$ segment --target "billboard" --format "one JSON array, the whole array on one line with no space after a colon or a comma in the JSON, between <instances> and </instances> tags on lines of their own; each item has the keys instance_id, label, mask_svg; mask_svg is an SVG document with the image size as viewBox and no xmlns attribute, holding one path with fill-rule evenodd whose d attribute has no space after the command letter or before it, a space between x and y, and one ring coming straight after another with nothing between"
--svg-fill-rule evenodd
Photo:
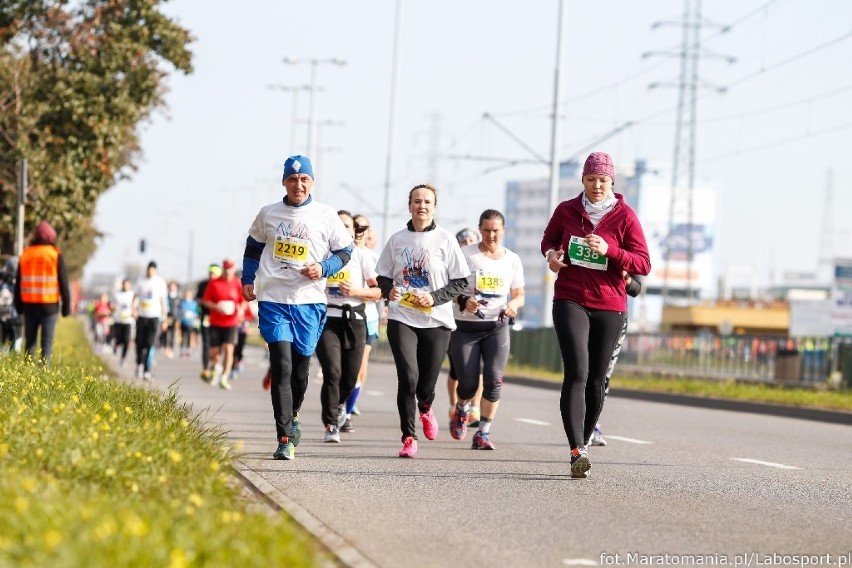
<instances>
[{"instance_id":1,"label":"billboard","mask_svg":"<svg viewBox=\"0 0 852 568\"><path fill-rule=\"evenodd\" d=\"M716 231L716 191L707 187L697 187L692 190L692 224L689 219L688 188L679 188L669 228L669 213L671 202L671 188L657 185L642 187L638 215L645 232L650 254L652 269L644 285L650 288L660 288L664 287L668 268L668 288L673 289L686 289L701 290L704 297L715 288L714 252Z\"/></svg>"}]
</instances>

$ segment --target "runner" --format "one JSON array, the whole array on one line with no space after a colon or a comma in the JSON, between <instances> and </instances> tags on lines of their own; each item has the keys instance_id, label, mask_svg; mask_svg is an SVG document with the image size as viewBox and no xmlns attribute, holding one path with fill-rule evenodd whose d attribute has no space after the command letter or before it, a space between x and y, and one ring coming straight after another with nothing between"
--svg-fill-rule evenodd
<instances>
[{"instance_id":1,"label":"runner","mask_svg":"<svg viewBox=\"0 0 852 568\"><path fill-rule=\"evenodd\" d=\"M471 410L471 403L480 385L480 371L482 371L482 409L477 431L472 440L471 448L475 450L495 450L490 438L490 429L498 407L505 368L509 358L510 326L525 301L523 267L519 256L502 245L506 218L498 211L489 208L480 215L479 226L482 241L462 248L471 272L467 289L459 296L454 309L457 328L451 335L450 346L451 359L455 364L458 381L457 401L450 428L451 437L458 440L464 439Z\"/></svg>"},{"instance_id":2,"label":"runner","mask_svg":"<svg viewBox=\"0 0 852 568\"><path fill-rule=\"evenodd\" d=\"M609 383L613 373L625 338L627 333L628 322L626 317L620 335L610 359L607 369L604 386L604 403L609 391ZM629 296L634 297L638 296L641 291L642 287L641 281L624 271L623 276L626 286L626 292ZM598 421L595 426L590 440L589 445L594 446L606 446L607 442L603 436L601 425Z\"/></svg>"},{"instance_id":3,"label":"runner","mask_svg":"<svg viewBox=\"0 0 852 568\"><path fill-rule=\"evenodd\" d=\"M369 368L369 358L373 344L379 339L380 323L380 311L384 310L384 300L365 302L367 337L355 387L346 402L347 419L341 428L341 432L349 432L354 431L351 420L351 416L360 414L357 405L358 398L366 382ZM354 234L354 242L362 256L369 260L374 271L379 255L374 251L375 240L370 238L372 231L368 217L356 213L353 220Z\"/></svg>"},{"instance_id":4,"label":"runner","mask_svg":"<svg viewBox=\"0 0 852 568\"><path fill-rule=\"evenodd\" d=\"M192 291L188 289L184 291L184 296L180 303L178 311L180 320L181 340L180 357L185 358L191 357L192 349L195 344L195 340L200 324L199 307Z\"/></svg>"},{"instance_id":5,"label":"runner","mask_svg":"<svg viewBox=\"0 0 852 568\"><path fill-rule=\"evenodd\" d=\"M201 320L199 334L201 338L201 350L202 370L200 374L202 379L209 382L213 376L209 369L210 365L210 350L209 329L210 323L209 310L202 305L204 293L209 282L222 276L222 268L217 264L211 264L208 268L208 278L200 282L198 286L195 299L199 305Z\"/></svg>"},{"instance_id":6,"label":"runner","mask_svg":"<svg viewBox=\"0 0 852 568\"><path fill-rule=\"evenodd\" d=\"M434 220L437 201L436 189L427 183L413 187L409 194L408 204L411 217L406 228L391 235L380 256L376 270L383 297L389 300L387 332L396 367L398 383L397 404L400 420L403 446L398 455L402 458L414 458L417 452L417 440L415 428L415 411L418 411L425 438L433 441L438 435L438 424L432 409L437 380L455 323L450 302L465 289L470 271L456 239L453 234L437 225Z\"/></svg>"},{"instance_id":7,"label":"runner","mask_svg":"<svg viewBox=\"0 0 852 568\"><path fill-rule=\"evenodd\" d=\"M113 354L120 354L119 364L122 368L125 365L127 353L131 341L132 331L134 322L133 307L135 294L130 279L123 279L121 290L114 293L113 300L113 317L114 321L113 328Z\"/></svg>"},{"instance_id":8,"label":"runner","mask_svg":"<svg viewBox=\"0 0 852 568\"><path fill-rule=\"evenodd\" d=\"M92 316L94 325L94 333L95 347L96 351L103 352L107 351L107 343L110 333L111 321L111 317L113 309L110 303L109 294L103 292L93 306Z\"/></svg>"},{"instance_id":9,"label":"runner","mask_svg":"<svg viewBox=\"0 0 852 568\"><path fill-rule=\"evenodd\" d=\"M615 171L611 157L607 153L595 152L586 159L582 175L584 190L576 197L558 204L545 230L541 246L550 270L558 274L554 288L553 321L563 361L564 373L560 404L563 425L570 447L571 475L578 478L588 477L591 464L586 447L602 409L606 371L623 326L626 309L626 295L623 271L646 276L651 268L644 234L635 213L624 201L622 195L613 193Z\"/></svg>"},{"instance_id":10,"label":"runner","mask_svg":"<svg viewBox=\"0 0 852 568\"><path fill-rule=\"evenodd\" d=\"M136 378L141 378L150 382L152 377L158 334L165 331L167 309L166 300L168 292L165 280L157 274L157 264L152 260L148 265L146 271L146 276L137 283L134 301L134 314L136 318Z\"/></svg>"},{"instance_id":11,"label":"runner","mask_svg":"<svg viewBox=\"0 0 852 568\"><path fill-rule=\"evenodd\" d=\"M338 273L326 280L327 320L317 345L317 354L322 370L322 387L321 391L322 419L325 429L324 442L340 443L340 431L347 422L346 401L354 388L362 362L367 335L365 303L380 299L381 293L376 281L375 266L371 259L363 255L360 248L355 246L349 261ZM355 236L353 216L345 211L338 211L339 216L350 235ZM351 422L347 431L352 431Z\"/></svg>"},{"instance_id":12,"label":"runner","mask_svg":"<svg viewBox=\"0 0 852 568\"><path fill-rule=\"evenodd\" d=\"M225 259L222 264L224 272L222 276L209 282L206 287L201 304L209 311L210 317L209 339L210 343L210 362L211 382L227 390L231 389L229 378L233 364L234 350L242 311L246 302L243 298L241 283L237 280L235 262L231 259Z\"/></svg>"},{"instance_id":13,"label":"runner","mask_svg":"<svg viewBox=\"0 0 852 568\"><path fill-rule=\"evenodd\" d=\"M350 261L353 240L333 208L314 201L310 195L314 185L312 165L307 157L296 155L285 160L282 183L287 193L283 200L263 207L250 227L243 262L243 297L248 301L258 300L259 329L269 348L271 372L271 394L278 446L273 455L274 459L292 460L301 437L301 427L298 415L307 388L309 364L325 322L326 312L325 279L334 275Z\"/></svg>"}]
</instances>

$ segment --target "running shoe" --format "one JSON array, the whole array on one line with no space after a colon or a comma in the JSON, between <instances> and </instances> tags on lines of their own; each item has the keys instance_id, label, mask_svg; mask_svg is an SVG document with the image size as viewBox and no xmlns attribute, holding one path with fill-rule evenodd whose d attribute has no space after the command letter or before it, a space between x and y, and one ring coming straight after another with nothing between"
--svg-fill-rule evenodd
<instances>
[{"instance_id":1,"label":"running shoe","mask_svg":"<svg viewBox=\"0 0 852 568\"><path fill-rule=\"evenodd\" d=\"M143 374L143 380L147 382L151 382L152 380L152 373L149 371L145 371Z\"/></svg>"},{"instance_id":2,"label":"running shoe","mask_svg":"<svg viewBox=\"0 0 852 568\"><path fill-rule=\"evenodd\" d=\"M135 376L138 380L139 379L143 378L144 370L144 366L140 364L136 366Z\"/></svg>"},{"instance_id":3,"label":"running shoe","mask_svg":"<svg viewBox=\"0 0 852 568\"><path fill-rule=\"evenodd\" d=\"M478 428L480 424L480 407L476 406L472 406L471 409L469 418L468 422L468 426L474 428Z\"/></svg>"},{"instance_id":4,"label":"running shoe","mask_svg":"<svg viewBox=\"0 0 852 568\"><path fill-rule=\"evenodd\" d=\"M590 441L590 445L595 446L606 446L607 443L603 436L602 431L599 424L595 425Z\"/></svg>"},{"instance_id":5,"label":"running shoe","mask_svg":"<svg viewBox=\"0 0 852 568\"><path fill-rule=\"evenodd\" d=\"M200 374L200 378L206 382L210 382L212 378L212 372L208 369L203 369Z\"/></svg>"},{"instance_id":6,"label":"running shoe","mask_svg":"<svg viewBox=\"0 0 852 568\"><path fill-rule=\"evenodd\" d=\"M289 437L294 447L299 445L300 440L301 436L301 427L298 413L295 413L292 419L290 432Z\"/></svg>"},{"instance_id":7,"label":"running shoe","mask_svg":"<svg viewBox=\"0 0 852 568\"><path fill-rule=\"evenodd\" d=\"M417 441L412 437L406 437L403 441L403 446L399 453L399 458L415 458L417 451Z\"/></svg>"},{"instance_id":8,"label":"running shoe","mask_svg":"<svg viewBox=\"0 0 852 568\"><path fill-rule=\"evenodd\" d=\"M231 390L231 385L228 379L228 378L223 375L220 380L219 384L221 388L227 390Z\"/></svg>"},{"instance_id":9,"label":"running shoe","mask_svg":"<svg viewBox=\"0 0 852 568\"><path fill-rule=\"evenodd\" d=\"M347 419L346 407L344 403L338 407L337 426L338 429L341 428Z\"/></svg>"},{"instance_id":10,"label":"running shoe","mask_svg":"<svg viewBox=\"0 0 852 568\"><path fill-rule=\"evenodd\" d=\"M351 411L350 414L357 416L359 416L361 413L357 406L353 406Z\"/></svg>"},{"instance_id":11,"label":"running shoe","mask_svg":"<svg viewBox=\"0 0 852 568\"><path fill-rule=\"evenodd\" d=\"M329 443L341 443L340 432L337 426L333 425L327 425L325 429L324 442Z\"/></svg>"},{"instance_id":12,"label":"running shoe","mask_svg":"<svg viewBox=\"0 0 852 568\"><path fill-rule=\"evenodd\" d=\"M571 464L571 478L585 478L589 477L589 470L591 469L592 465L587 455L587 450L584 448L580 449L576 448L571 451L571 456L570 460Z\"/></svg>"},{"instance_id":13,"label":"running shoe","mask_svg":"<svg viewBox=\"0 0 852 568\"><path fill-rule=\"evenodd\" d=\"M435 440L437 437L439 429L437 421L431 408L424 414L420 414L420 418L423 429L424 435L428 440Z\"/></svg>"},{"instance_id":14,"label":"running shoe","mask_svg":"<svg viewBox=\"0 0 852 568\"><path fill-rule=\"evenodd\" d=\"M350 419L348 417L340 428L340 432L345 433L350 433L355 431L355 429L352 424Z\"/></svg>"},{"instance_id":15,"label":"running shoe","mask_svg":"<svg viewBox=\"0 0 852 568\"><path fill-rule=\"evenodd\" d=\"M270 390L271 388L271 384L272 380L271 371L267 371L267 372L264 376L262 381L262 385L264 390Z\"/></svg>"},{"instance_id":16,"label":"running shoe","mask_svg":"<svg viewBox=\"0 0 852 568\"><path fill-rule=\"evenodd\" d=\"M460 410L457 405L453 418L450 423L450 433L453 439L459 440L463 440L465 437L467 429L467 423L469 412L465 412Z\"/></svg>"},{"instance_id":17,"label":"running shoe","mask_svg":"<svg viewBox=\"0 0 852 568\"><path fill-rule=\"evenodd\" d=\"M293 460L295 452L294 449L294 444L288 440L288 437L281 437L276 450L273 455L273 459L280 460Z\"/></svg>"},{"instance_id":18,"label":"running shoe","mask_svg":"<svg viewBox=\"0 0 852 568\"><path fill-rule=\"evenodd\" d=\"M476 450L496 450L495 445L490 441L488 433L484 433L480 431L477 431L472 440L472 444L471 449Z\"/></svg>"}]
</instances>

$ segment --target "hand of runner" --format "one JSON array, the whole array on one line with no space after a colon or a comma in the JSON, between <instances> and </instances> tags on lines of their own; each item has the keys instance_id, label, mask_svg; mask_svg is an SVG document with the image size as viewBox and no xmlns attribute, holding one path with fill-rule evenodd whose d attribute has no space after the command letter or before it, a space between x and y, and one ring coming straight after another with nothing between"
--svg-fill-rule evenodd
<instances>
[{"instance_id":1,"label":"hand of runner","mask_svg":"<svg viewBox=\"0 0 852 568\"><path fill-rule=\"evenodd\" d=\"M250 284L242 285L242 294L244 299L248 302L255 300L256 296L254 292L254 285Z\"/></svg>"},{"instance_id":2,"label":"hand of runner","mask_svg":"<svg viewBox=\"0 0 852 568\"><path fill-rule=\"evenodd\" d=\"M322 267L317 263L314 262L307 265L299 271L302 275L311 280L318 280L322 278Z\"/></svg>"},{"instance_id":3,"label":"hand of runner","mask_svg":"<svg viewBox=\"0 0 852 568\"><path fill-rule=\"evenodd\" d=\"M585 240L591 250L604 256L606 256L608 249L608 245L606 241L601 237L594 234L590 234L585 237Z\"/></svg>"},{"instance_id":4,"label":"hand of runner","mask_svg":"<svg viewBox=\"0 0 852 568\"><path fill-rule=\"evenodd\" d=\"M549 270L555 273L559 273L559 270L567 266L567 265L560 260L564 257L564 250L561 246L558 250L551 251L548 255L547 261Z\"/></svg>"}]
</instances>

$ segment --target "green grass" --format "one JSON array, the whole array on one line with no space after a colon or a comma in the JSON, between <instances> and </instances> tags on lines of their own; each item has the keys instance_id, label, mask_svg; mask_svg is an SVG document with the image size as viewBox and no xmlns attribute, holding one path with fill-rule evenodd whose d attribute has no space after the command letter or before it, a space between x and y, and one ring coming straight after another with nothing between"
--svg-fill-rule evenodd
<instances>
[{"instance_id":1,"label":"green grass","mask_svg":"<svg viewBox=\"0 0 852 568\"><path fill-rule=\"evenodd\" d=\"M0 357L0 566L82 566L88 567L137 566L266 566L311 567L328 562L328 558L303 531L282 514L274 514L247 500L240 492L231 465L234 456L222 433L191 413L189 406L180 403L175 392L160 394L108 380L100 360L91 353L79 320L61 320L52 364L49 368L19 356Z\"/></svg>"},{"instance_id":2,"label":"green grass","mask_svg":"<svg viewBox=\"0 0 852 568\"><path fill-rule=\"evenodd\" d=\"M675 393L714 398L719 398L817 408L852 411L852 390L838 391L825 388L799 388L783 385L758 384L724 380L681 379L652 376L638 377L619 376L617 372L612 379L611 385L614 390L619 388L671 393ZM547 380L562 381L561 373L545 371L530 367L509 365L506 375L528 376Z\"/></svg>"}]
</instances>

